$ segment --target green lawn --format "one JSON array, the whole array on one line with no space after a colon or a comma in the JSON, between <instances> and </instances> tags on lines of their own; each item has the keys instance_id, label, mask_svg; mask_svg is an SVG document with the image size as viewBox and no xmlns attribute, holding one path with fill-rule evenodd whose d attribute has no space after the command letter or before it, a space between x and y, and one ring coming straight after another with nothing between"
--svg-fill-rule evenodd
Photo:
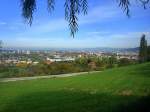
<instances>
[{"instance_id":1,"label":"green lawn","mask_svg":"<svg viewBox=\"0 0 150 112\"><path fill-rule=\"evenodd\" d=\"M150 112L150 63L145 63L147 64L135 65L125 67L107 70L103 72L97 73L92 73L88 75L84 75L65 78L42 79L36 80L25 81L21 81L5 83L0 83L0 112Z\"/></svg>"}]
</instances>

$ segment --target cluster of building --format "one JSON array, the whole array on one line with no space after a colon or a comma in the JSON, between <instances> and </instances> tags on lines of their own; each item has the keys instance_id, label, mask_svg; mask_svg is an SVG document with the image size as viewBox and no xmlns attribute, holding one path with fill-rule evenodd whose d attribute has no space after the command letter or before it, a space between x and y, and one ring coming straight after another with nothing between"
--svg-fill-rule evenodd
<instances>
[{"instance_id":1,"label":"cluster of building","mask_svg":"<svg viewBox=\"0 0 150 112\"><path fill-rule=\"evenodd\" d=\"M78 58L91 56L104 57L109 57L107 58L114 56L119 60L120 59L126 58L127 59L134 60L138 60L138 53L134 52L116 52L118 53L112 52L77 52L61 51L57 51L59 52L53 51L37 51L21 50L10 50L10 51L8 50L7 52L5 51L2 52L2 54L8 54L6 55L10 54L10 56L6 57L4 57L5 55L4 56L0 54L0 64L3 63L7 63L7 64L11 63L16 64L20 63L31 64L35 65L39 63L39 60L34 61L29 57L34 53L35 55L35 52L37 56L42 57L42 60L46 62L48 64L50 64L54 62L62 62L75 61L76 58ZM26 57L26 59L20 57L20 55L22 55ZM11 57L11 54L16 54L15 56Z\"/></svg>"},{"instance_id":2,"label":"cluster of building","mask_svg":"<svg viewBox=\"0 0 150 112\"><path fill-rule=\"evenodd\" d=\"M93 52L95 53L91 52L87 52L89 53L83 53L77 56L80 57L81 57L85 56L83 57L90 56L96 55L95 56L103 58L104 57L105 58L109 58L113 56L115 56L118 60L121 59L137 60L138 60L138 56L139 57L137 52L95 52L97 53Z\"/></svg>"},{"instance_id":3,"label":"cluster of building","mask_svg":"<svg viewBox=\"0 0 150 112\"><path fill-rule=\"evenodd\" d=\"M131 60L138 60L138 56L139 58L138 53L117 53L117 59L123 59L123 58Z\"/></svg>"}]
</instances>

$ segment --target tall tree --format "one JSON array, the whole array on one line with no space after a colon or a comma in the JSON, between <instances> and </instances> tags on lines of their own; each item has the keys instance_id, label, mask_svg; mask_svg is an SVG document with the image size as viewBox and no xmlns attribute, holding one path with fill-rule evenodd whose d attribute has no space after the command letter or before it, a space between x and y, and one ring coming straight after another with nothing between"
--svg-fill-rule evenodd
<instances>
[{"instance_id":1,"label":"tall tree","mask_svg":"<svg viewBox=\"0 0 150 112\"><path fill-rule=\"evenodd\" d=\"M145 34L143 34L141 38L139 52L139 60L140 62L144 62L147 61L147 40L145 38Z\"/></svg>"},{"instance_id":2,"label":"tall tree","mask_svg":"<svg viewBox=\"0 0 150 112\"><path fill-rule=\"evenodd\" d=\"M75 37L74 36L75 34L78 30L78 17L82 12L85 16L87 14L88 6L88 0L64 0L65 14L65 19L68 21L71 34L71 36ZM37 0L21 0L22 8L22 14L26 21L31 25L32 23L33 18L33 14L36 8L36 4ZM116 0L121 8L126 12L127 16L131 15L129 14L131 2L132 0ZM55 0L47 0L47 3L48 11L51 12L54 10L55 4ZM135 1L138 3L142 3L143 7L146 8L146 5L149 5L149 0L134 0Z\"/></svg>"},{"instance_id":3,"label":"tall tree","mask_svg":"<svg viewBox=\"0 0 150 112\"><path fill-rule=\"evenodd\" d=\"M0 63L2 59L1 53L2 51L2 41L0 39Z\"/></svg>"},{"instance_id":4,"label":"tall tree","mask_svg":"<svg viewBox=\"0 0 150 112\"><path fill-rule=\"evenodd\" d=\"M147 60L150 61L150 46L148 46L147 49Z\"/></svg>"},{"instance_id":5,"label":"tall tree","mask_svg":"<svg viewBox=\"0 0 150 112\"><path fill-rule=\"evenodd\" d=\"M1 39L0 41L0 50L1 52L3 42L2 41Z\"/></svg>"}]
</instances>

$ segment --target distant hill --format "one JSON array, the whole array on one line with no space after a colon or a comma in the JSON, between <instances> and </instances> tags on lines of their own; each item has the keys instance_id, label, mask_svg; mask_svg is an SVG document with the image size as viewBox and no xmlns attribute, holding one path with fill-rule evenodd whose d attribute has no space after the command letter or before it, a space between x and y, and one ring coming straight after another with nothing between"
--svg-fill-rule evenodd
<instances>
[{"instance_id":1,"label":"distant hill","mask_svg":"<svg viewBox=\"0 0 150 112\"><path fill-rule=\"evenodd\" d=\"M138 48L139 50L138 46L137 48L109 48L105 47L107 48L103 47L98 47L100 48L86 48L82 50L89 51L95 51L108 52L138 52Z\"/></svg>"},{"instance_id":2,"label":"distant hill","mask_svg":"<svg viewBox=\"0 0 150 112\"><path fill-rule=\"evenodd\" d=\"M79 52L138 52L139 48L138 47L134 48L116 48L102 47L97 47L95 48L3 48L3 50L30 50L37 51L35 50L46 51L44 50L49 51L65 51L76 52L74 51Z\"/></svg>"}]
</instances>

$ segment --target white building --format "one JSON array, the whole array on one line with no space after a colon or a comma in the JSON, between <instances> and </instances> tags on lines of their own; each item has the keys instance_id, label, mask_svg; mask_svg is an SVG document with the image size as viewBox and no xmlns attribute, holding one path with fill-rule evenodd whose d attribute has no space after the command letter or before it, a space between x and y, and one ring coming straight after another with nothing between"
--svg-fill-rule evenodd
<instances>
[{"instance_id":1,"label":"white building","mask_svg":"<svg viewBox=\"0 0 150 112\"><path fill-rule=\"evenodd\" d=\"M47 57L46 61L47 59L47 61L56 62L69 61L74 61L75 59L76 58L68 57L56 58L52 59Z\"/></svg>"}]
</instances>

